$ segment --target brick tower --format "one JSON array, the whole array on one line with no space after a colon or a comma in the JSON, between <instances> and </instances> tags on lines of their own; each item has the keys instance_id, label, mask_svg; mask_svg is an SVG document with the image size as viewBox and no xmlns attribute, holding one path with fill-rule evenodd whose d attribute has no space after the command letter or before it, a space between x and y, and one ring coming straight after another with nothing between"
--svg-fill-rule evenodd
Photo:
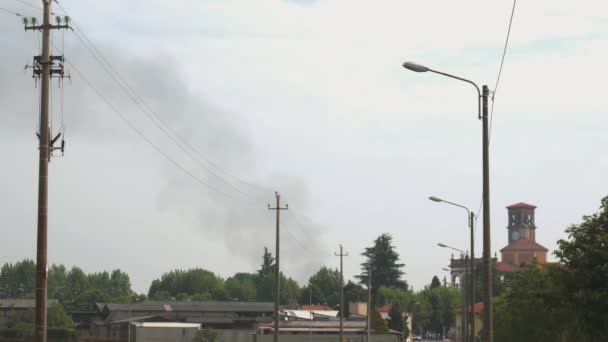
<instances>
[{"instance_id":1,"label":"brick tower","mask_svg":"<svg viewBox=\"0 0 608 342\"><path fill-rule=\"evenodd\" d=\"M546 255L549 250L536 242L535 206L524 203L518 203L507 207L508 213L508 224L507 228L508 234L508 245L501 250L502 262L517 267L531 262L535 258L542 263L546 262Z\"/></svg>"}]
</instances>

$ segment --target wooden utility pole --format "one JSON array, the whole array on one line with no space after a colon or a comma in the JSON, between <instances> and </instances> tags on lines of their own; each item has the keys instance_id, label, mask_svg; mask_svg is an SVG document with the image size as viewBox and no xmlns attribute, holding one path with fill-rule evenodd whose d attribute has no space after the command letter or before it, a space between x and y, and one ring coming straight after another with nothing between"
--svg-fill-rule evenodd
<instances>
[{"instance_id":1,"label":"wooden utility pole","mask_svg":"<svg viewBox=\"0 0 608 342\"><path fill-rule=\"evenodd\" d=\"M371 315L372 305L371 297L372 290L371 292L372 281L371 277L372 277L371 265L369 265L368 272L368 286L367 290L368 294L367 307L367 342L370 342L371 334Z\"/></svg>"},{"instance_id":2,"label":"wooden utility pole","mask_svg":"<svg viewBox=\"0 0 608 342\"><path fill-rule=\"evenodd\" d=\"M275 192L276 200L276 207L272 208L269 204L268 207L269 210L276 210L276 243L275 256L276 260L275 267L274 311L274 342L278 342L279 330L279 325L280 317L279 312L280 290L280 267L279 269L280 261L280 211L289 209L287 204L284 208L280 206L280 196L278 192Z\"/></svg>"},{"instance_id":3,"label":"wooden utility pole","mask_svg":"<svg viewBox=\"0 0 608 342\"><path fill-rule=\"evenodd\" d=\"M344 256L348 256L348 253L344 254L343 251L343 247L340 243L340 246L339 244L340 250L339 254L335 252L335 255L340 257L340 342L344 342L343 330L344 302L343 297L344 293L343 289L344 289L343 266L343 258Z\"/></svg>"},{"instance_id":4,"label":"wooden utility pole","mask_svg":"<svg viewBox=\"0 0 608 342\"><path fill-rule=\"evenodd\" d=\"M35 294L35 329L34 333L36 342L46 342L47 318L47 290L48 268L47 252L48 216L48 169L54 142L59 138L60 134L52 140L49 122L50 102L50 81L53 74L63 78L63 56L51 56L51 44L50 29L68 28L69 17L57 18L58 25L51 25L51 0L43 0L43 25L36 25L36 19L24 17L25 30L35 30L42 31L42 55L34 57L34 62L32 66L34 78L40 78L41 82L40 111L40 125L38 134L39 140L39 177L38 200L37 227L36 287ZM65 25L60 24L65 18ZM55 61L60 61L56 65ZM63 151L63 142L61 148Z\"/></svg>"}]
</instances>

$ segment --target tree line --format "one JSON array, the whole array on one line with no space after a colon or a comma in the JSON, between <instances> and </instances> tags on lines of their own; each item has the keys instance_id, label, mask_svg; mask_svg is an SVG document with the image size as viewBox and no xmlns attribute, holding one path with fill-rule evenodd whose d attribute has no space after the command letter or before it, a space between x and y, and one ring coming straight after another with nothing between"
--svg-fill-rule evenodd
<instances>
[{"instance_id":1,"label":"tree line","mask_svg":"<svg viewBox=\"0 0 608 342\"><path fill-rule=\"evenodd\" d=\"M583 217L581 223L572 225L565 230L567 237L558 241L558 248L554 253L558 259L557 263L534 263L509 274L499 274L494 267L493 278L495 341L608 341L608 229L608 196L601 201L599 212ZM265 248L259 269L253 273L238 273L225 279L205 269L176 270L168 272L152 282L147 294L137 294L131 289L129 275L119 269L109 272L87 273L77 267L67 268L62 265L53 265L49 268L48 291L49 298L58 300L59 304L49 307L49 326L65 333L74 328L65 310L92 310L96 302L113 302L124 303L138 299L169 300L208 300L273 301L274 257ZM382 234L361 254L365 257L360 274L344 285L345 303L367 300L368 270L372 275L372 299L374 307L391 304L390 319L386 323L376 312L372 312L372 322L376 331L396 330L405 332L406 313L413 316L413 328L417 333L428 332L442 333L445 327L453 326L455 308L461 305L459 290L443 286L435 276L428 286L417 292L410 289L404 278L404 267L389 234ZM296 300L301 303L323 304L336 309L339 302L340 277L337 269L323 266L302 286L293 279L281 274L281 304ZM29 259L13 263L5 263L0 270L0 298L34 298L35 280L35 263ZM27 313L23 317L7 321L0 319L0 332L15 334L19 331L31 331L32 313ZM480 301L482 269L478 268L475 275L476 301Z\"/></svg>"}]
</instances>

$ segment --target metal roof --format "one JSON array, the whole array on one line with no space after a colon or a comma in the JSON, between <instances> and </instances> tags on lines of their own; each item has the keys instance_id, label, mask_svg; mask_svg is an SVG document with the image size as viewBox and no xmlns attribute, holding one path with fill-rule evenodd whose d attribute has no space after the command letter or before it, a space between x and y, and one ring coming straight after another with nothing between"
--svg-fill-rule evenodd
<instances>
[{"instance_id":1,"label":"metal roof","mask_svg":"<svg viewBox=\"0 0 608 342\"><path fill-rule=\"evenodd\" d=\"M8 308L13 309L35 309L35 299L0 299L0 309ZM59 302L55 299L48 299L48 305L56 304Z\"/></svg>"},{"instance_id":2,"label":"metal roof","mask_svg":"<svg viewBox=\"0 0 608 342\"><path fill-rule=\"evenodd\" d=\"M192 323L170 322L134 322L130 324L138 327L149 328L200 328L200 323Z\"/></svg>"},{"instance_id":3,"label":"metal roof","mask_svg":"<svg viewBox=\"0 0 608 342\"><path fill-rule=\"evenodd\" d=\"M228 301L224 302L216 301L201 302L173 301L144 301L130 304L130 311L179 312L269 312L273 312L273 302L244 302ZM97 307L103 310L114 311L128 311L129 309L129 304L115 303L97 303Z\"/></svg>"}]
</instances>

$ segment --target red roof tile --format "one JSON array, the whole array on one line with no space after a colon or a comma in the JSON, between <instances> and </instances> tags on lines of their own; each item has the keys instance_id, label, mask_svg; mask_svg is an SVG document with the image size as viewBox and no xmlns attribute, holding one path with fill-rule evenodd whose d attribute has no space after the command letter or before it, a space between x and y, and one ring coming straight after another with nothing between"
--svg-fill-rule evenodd
<instances>
[{"instance_id":1,"label":"red roof tile","mask_svg":"<svg viewBox=\"0 0 608 342\"><path fill-rule=\"evenodd\" d=\"M541 245L537 243L530 240L525 239L521 239L511 243L499 251L506 251L527 250L540 251L548 251L548 249Z\"/></svg>"},{"instance_id":2,"label":"red roof tile","mask_svg":"<svg viewBox=\"0 0 608 342\"><path fill-rule=\"evenodd\" d=\"M506 207L509 209L518 208L537 208L536 206L521 202L514 204Z\"/></svg>"},{"instance_id":3,"label":"red roof tile","mask_svg":"<svg viewBox=\"0 0 608 342\"><path fill-rule=\"evenodd\" d=\"M505 262L497 262L496 266L497 270L501 272L508 273L518 269L519 268L515 266L507 263Z\"/></svg>"}]
</instances>

